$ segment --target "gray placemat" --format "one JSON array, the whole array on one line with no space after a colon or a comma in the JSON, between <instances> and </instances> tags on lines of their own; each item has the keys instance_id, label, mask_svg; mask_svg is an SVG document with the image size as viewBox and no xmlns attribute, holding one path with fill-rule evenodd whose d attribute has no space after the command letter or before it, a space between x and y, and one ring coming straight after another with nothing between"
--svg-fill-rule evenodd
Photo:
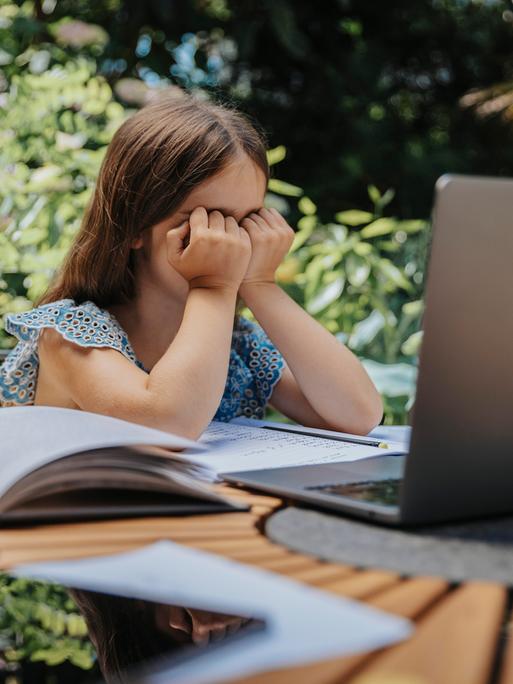
<instances>
[{"instance_id":1,"label":"gray placemat","mask_svg":"<svg viewBox=\"0 0 513 684\"><path fill-rule=\"evenodd\" d=\"M323 559L363 567L369 567L393 570L405 575L436 575L455 581L476 579L496 581L513 585L513 517L457 524L432 526L409 530L390 529L327 513L291 506L272 515L266 522L266 533L269 538L293 550L314 555Z\"/></svg>"}]
</instances>

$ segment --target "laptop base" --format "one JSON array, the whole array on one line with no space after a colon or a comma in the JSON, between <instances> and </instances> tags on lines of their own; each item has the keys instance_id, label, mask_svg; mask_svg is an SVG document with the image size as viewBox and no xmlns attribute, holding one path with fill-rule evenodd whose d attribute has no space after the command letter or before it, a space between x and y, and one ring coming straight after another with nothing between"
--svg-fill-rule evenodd
<instances>
[{"instance_id":1,"label":"laptop base","mask_svg":"<svg viewBox=\"0 0 513 684\"><path fill-rule=\"evenodd\" d=\"M399 509L400 484L404 470L405 455L385 455L362 460L344 463L335 463L226 473L223 477L226 481L239 486L249 487L319 506L390 524L398 524L400 520Z\"/></svg>"}]
</instances>

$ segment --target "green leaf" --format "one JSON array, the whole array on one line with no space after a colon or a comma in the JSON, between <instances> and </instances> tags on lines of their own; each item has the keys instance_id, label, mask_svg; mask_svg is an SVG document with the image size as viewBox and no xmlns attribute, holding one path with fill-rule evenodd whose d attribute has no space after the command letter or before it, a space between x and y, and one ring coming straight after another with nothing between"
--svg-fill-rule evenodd
<instances>
[{"instance_id":1,"label":"green leaf","mask_svg":"<svg viewBox=\"0 0 513 684\"><path fill-rule=\"evenodd\" d=\"M67 650L57 645L46 649L41 649L34 651L31 655L31 661L36 662L42 661L51 666L55 666L64 662L67 658Z\"/></svg>"},{"instance_id":2,"label":"green leaf","mask_svg":"<svg viewBox=\"0 0 513 684\"><path fill-rule=\"evenodd\" d=\"M355 287L361 287L368 279L371 269L369 262L356 254L353 253L348 255L344 262L344 268L348 281Z\"/></svg>"},{"instance_id":3,"label":"green leaf","mask_svg":"<svg viewBox=\"0 0 513 684\"><path fill-rule=\"evenodd\" d=\"M401 346L401 352L406 356L416 356L419 352L423 336L423 331L417 331L411 335L405 340Z\"/></svg>"},{"instance_id":4,"label":"green leaf","mask_svg":"<svg viewBox=\"0 0 513 684\"><path fill-rule=\"evenodd\" d=\"M70 658L70 662L77 667L85 670L89 670L93 667L94 661L93 655L87 652L78 650L71 654Z\"/></svg>"},{"instance_id":5,"label":"green leaf","mask_svg":"<svg viewBox=\"0 0 513 684\"><path fill-rule=\"evenodd\" d=\"M397 229L403 231L407 233L416 233L421 231L425 229L428 225L427 221L419 220L407 220L403 221L399 221L397 225Z\"/></svg>"},{"instance_id":6,"label":"green leaf","mask_svg":"<svg viewBox=\"0 0 513 684\"><path fill-rule=\"evenodd\" d=\"M360 256L367 256L372 253L373 248L371 243L360 241L355 244L353 248L354 252Z\"/></svg>"},{"instance_id":7,"label":"green leaf","mask_svg":"<svg viewBox=\"0 0 513 684\"><path fill-rule=\"evenodd\" d=\"M385 318L381 312L375 310L366 318L355 325L348 341L348 346L352 349L358 350L370 343L383 328L386 322Z\"/></svg>"},{"instance_id":8,"label":"green leaf","mask_svg":"<svg viewBox=\"0 0 513 684\"><path fill-rule=\"evenodd\" d=\"M390 218L378 218L360 231L360 236L365 239L368 239L389 234L393 232L397 229L397 220Z\"/></svg>"},{"instance_id":9,"label":"green leaf","mask_svg":"<svg viewBox=\"0 0 513 684\"><path fill-rule=\"evenodd\" d=\"M363 359L362 364L376 386L380 393L388 397L394 397L405 396L410 397L414 395L417 375L417 370L416 366L404 363L384 364L368 359Z\"/></svg>"},{"instance_id":10,"label":"green leaf","mask_svg":"<svg viewBox=\"0 0 513 684\"><path fill-rule=\"evenodd\" d=\"M312 234L316 225L317 221L316 216L303 216L298 223L299 230L295 236L293 242L289 251L289 253L292 253L301 247L308 239Z\"/></svg>"},{"instance_id":11,"label":"green leaf","mask_svg":"<svg viewBox=\"0 0 513 684\"><path fill-rule=\"evenodd\" d=\"M13 55L2 49L0 49L0 66L4 66L9 64L12 63L13 59Z\"/></svg>"},{"instance_id":12,"label":"green leaf","mask_svg":"<svg viewBox=\"0 0 513 684\"><path fill-rule=\"evenodd\" d=\"M22 246L33 245L37 244L41 242L46 238L47 234L47 229L38 227L34 227L26 230L22 233L17 243L18 246Z\"/></svg>"},{"instance_id":13,"label":"green leaf","mask_svg":"<svg viewBox=\"0 0 513 684\"><path fill-rule=\"evenodd\" d=\"M392 201L395 196L395 190L389 187L381 197L377 203L376 203L379 208L380 211L385 207Z\"/></svg>"},{"instance_id":14,"label":"green leaf","mask_svg":"<svg viewBox=\"0 0 513 684\"><path fill-rule=\"evenodd\" d=\"M308 196L303 196L298 203L298 207L301 212L306 215L315 215L317 211L317 207Z\"/></svg>"},{"instance_id":15,"label":"green leaf","mask_svg":"<svg viewBox=\"0 0 513 684\"><path fill-rule=\"evenodd\" d=\"M304 271L305 293L305 298L308 300L314 296L321 280L322 276L325 271L324 256L322 255L317 255L309 262Z\"/></svg>"},{"instance_id":16,"label":"green leaf","mask_svg":"<svg viewBox=\"0 0 513 684\"><path fill-rule=\"evenodd\" d=\"M343 225L333 223L329 223L326 227L328 229L330 237L332 237L335 243L342 245L346 241L348 233L347 228Z\"/></svg>"},{"instance_id":17,"label":"green leaf","mask_svg":"<svg viewBox=\"0 0 513 684\"><path fill-rule=\"evenodd\" d=\"M397 287L398 287L407 291L412 291L412 286L400 270L392 262L387 259L380 259L378 263L378 267L382 274Z\"/></svg>"},{"instance_id":18,"label":"green leaf","mask_svg":"<svg viewBox=\"0 0 513 684\"><path fill-rule=\"evenodd\" d=\"M43 194L36 199L31 208L23 217L19 222L18 226L22 232L31 225L36 219L41 211L47 203L47 199Z\"/></svg>"},{"instance_id":19,"label":"green leaf","mask_svg":"<svg viewBox=\"0 0 513 684\"><path fill-rule=\"evenodd\" d=\"M87 635L87 626L83 617L75 613L67 614L67 631L70 636L78 637Z\"/></svg>"},{"instance_id":20,"label":"green leaf","mask_svg":"<svg viewBox=\"0 0 513 684\"><path fill-rule=\"evenodd\" d=\"M345 283L343 276L339 276L336 280L324 286L311 300L306 303L306 310L312 315L318 314L324 309L335 301L342 294Z\"/></svg>"},{"instance_id":21,"label":"green leaf","mask_svg":"<svg viewBox=\"0 0 513 684\"><path fill-rule=\"evenodd\" d=\"M267 159L269 166L275 165L285 159L287 153L287 149L284 145L280 145L276 147L267 151Z\"/></svg>"},{"instance_id":22,"label":"green leaf","mask_svg":"<svg viewBox=\"0 0 513 684\"><path fill-rule=\"evenodd\" d=\"M402 307L403 314L411 318L415 318L421 315L424 309L424 304L423 300L416 300L405 303Z\"/></svg>"},{"instance_id":23,"label":"green leaf","mask_svg":"<svg viewBox=\"0 0 513 684\"><path fill-rule=\"evenodd\" d=\"M376 204L380 201L381 197L381 194L377 187L373 185L369 185L367 188L368 193L369 197L374 204Z\"/></svg>"},{"instance_id":24,"label":"green leaf","mask_svg":"<svg viewBox=\"0 0 513 684\"><path fill-rule=\"evenodd\" d=\"M268 184L268 189L273 192L279 194L288 196L299 197L303 194L303 190L297 186L291 184L274 178L270 178Z\"/></svg>"},{"instance_id":25,"label":"green leaf","mask_svg":"<svg viewBox=\"0 0 513 684\"><path fill-rule=\"evenodd\" d=\"M305 230L312 231L316 227L317 223L317 216L304 216L298 221L297 226L301 231Z\"/></svg>"},{"instance_id":26,"label":"green leaf","mask_svg":"<svg viewBox=\"0 0 513 684\"><path fill-rule=\"evenodd\" d=\"M355 226L363 224L368 223L373 220L374 216L372 213L365 211L354 209L355 210L350 210L338 212L335 217L338 222L351 226Z\"/></svg>"}]
</instances>

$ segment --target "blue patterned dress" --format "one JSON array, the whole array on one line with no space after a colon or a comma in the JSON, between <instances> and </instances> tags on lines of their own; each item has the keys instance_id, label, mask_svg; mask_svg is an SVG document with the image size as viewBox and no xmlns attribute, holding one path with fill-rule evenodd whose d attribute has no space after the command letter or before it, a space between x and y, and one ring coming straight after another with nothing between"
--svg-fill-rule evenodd
<instances>
[{"instance_id":1,"label":"blue patterned dress","mask_svg":"<svg viewBox=\"0 0 513 684\"><path fill-rule=\"evenodd\" d=\"M37 345L41 328L53 328L66 339L84 347L109 347L118 351L144 371L149 372L137 358L132 348L127 335L115 317L89 300L77 305L73 299L62 299L34 308L28 312L5 315L5 330L19 339L18 343L10 352L0 367L0 406L16 406L33 404L36 389L39 361ZM233 332L226 386L214 420L228 421L237 416L263 419L266 405L284 367L284 359L259 325L243 317L239 317L239 324Z\"/></svg>"}]
</instances>

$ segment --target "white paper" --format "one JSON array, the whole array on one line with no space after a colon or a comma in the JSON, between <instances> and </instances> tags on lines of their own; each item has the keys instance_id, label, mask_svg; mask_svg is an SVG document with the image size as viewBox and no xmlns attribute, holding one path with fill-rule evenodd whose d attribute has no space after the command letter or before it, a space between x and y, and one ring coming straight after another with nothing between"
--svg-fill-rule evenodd
<instances>
[{"instance_id":1,"label":"white paper","mask_svg":"<svg viewBox=\"0 0 513 684\"><path fill-rule=\"evenodd\" d=\"M110 446L131 445L152 445L176 449L188 448L188 452L194 453L203 449L198 443L169 433L104 415L77 410L43 406L25 406L21 407L5 407L0 410L0 496L4 493L18 480L33 470L61 457L80 451Z\"/></svg>"},{"instance_id":2,"label":"white paper","mask_svg":"<svg viewBox=\"0 0 513 684\"><path fill-rule=\"evenodd\" d=\"M331 435L336 436L353 438L364 441L367 440L370 442L377 440L387 443L389 450L394 452L399 451L407 452L409 446L411 434L411 427L403 425L395 426L391 426L379 425L364 436L350 433L346 433L323 429L313 428L299 424L291 424L274 421L251 419L243 417L238 417L231 420L230 424L246 425L247 426L279 426L292 430L308 431L310 435L327 436Z\"/></svg>"},{"instance_id":3,"label":"white paper","mask_svg":"<svg viewBox=\"0 0 513 684\"><path fill-rule=\"evenodd\" d=\"M408 450L411 438L411 426L404 425L392 426L379 425L370 432L368 436L387 441L393 441L402 445L406 451Z\"/></svg>"},{"instance_id":4,"label":"white paper","mask_svg":"<svg viewBox=\"0 0 513 684\"><path fill-rule=\"evenodd\" d=\"M268 629L226 645L219 651L181 665L151 678L152 684L209 684L261 671L302 664L382 647L408 637L413 629L408 621L263 570L243 565L222 557L178 545L168 541L163 541L132 552L110 556L69 561L38 563L19 566L12 571L15 575L58 582L67 586L160 602L201 608L217 612L263 618L268 625Z\"/></svg>"},{"instance_id":5,"label":"white paper","mask_svg":"<svg viewBox=\"0 0 513 684\"><path fill-rule=\"evenodd\" d=\"M348 462L380 455L385 455L405 451L400 445L389 445L396 447L387 449L337 441L313 434L309 436L263 429L259 426L251 426L249 420L242 423L238 420L227 423L213 420L198 441L207 448L204 453L193 454L186 450L181 455L194 462L204 465L221 475L232 472L314 464ZM271 425L279 424L262 421L254 421ZM334 435L342 435L333 431Z\"/></svg>"}]
</instances>

